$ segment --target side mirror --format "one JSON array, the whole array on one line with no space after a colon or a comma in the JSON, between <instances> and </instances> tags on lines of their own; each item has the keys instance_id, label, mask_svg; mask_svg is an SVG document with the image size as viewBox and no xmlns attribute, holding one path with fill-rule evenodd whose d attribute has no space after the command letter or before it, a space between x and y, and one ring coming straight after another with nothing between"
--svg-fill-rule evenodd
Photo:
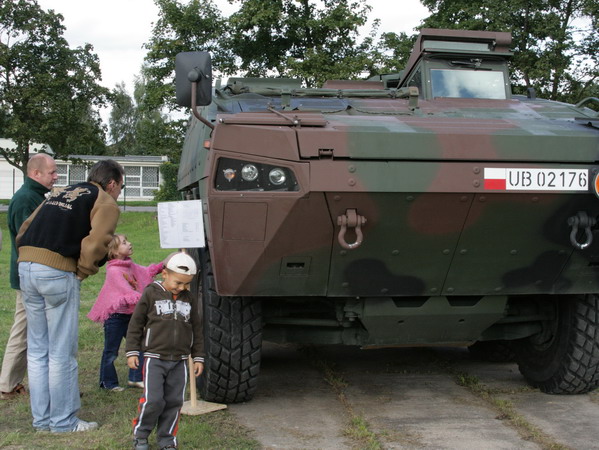
<instances>
[{"instance_id":1,"label":"side mirror","mask_svg":"<svg viewBox=\"0 0 599 450\"><path fill-rule=\"evenodd\" d=\"M176 79L175 77L176 91L176 101L179 106L191 107L192 103L192 83L197 83L196 96L196 106L205 106L211 104L212 86L212 81L211 58L209 52L197 51L195 52L183 52L176 55L175 63Z\"/></svg>"}]
</instances>

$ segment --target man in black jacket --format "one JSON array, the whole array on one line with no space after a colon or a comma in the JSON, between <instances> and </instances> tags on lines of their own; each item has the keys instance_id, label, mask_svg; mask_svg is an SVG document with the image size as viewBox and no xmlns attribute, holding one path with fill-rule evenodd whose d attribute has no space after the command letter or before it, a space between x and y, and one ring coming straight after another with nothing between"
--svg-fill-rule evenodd
<instances>
[{"instance_id":1,"label":"man in black jacket","mask_svg":"<svg viewBox=\"0 0 599 450\"><path fill-rule=\"evenodd\" d=\"M19 255L19 277L27 316L28 366L31 408L34 429L56 432L87 431L98 427L97 423L84 421L76 417L80 407L77 358L78 342L78 316L80 300L80 282L88 276L95 274L106 259L108 245L115 231L120 212L116 201L123 187L124 169L114 160L101 160L90 169L87 182L54 189L49 196L23 224L16 239Z\"/></svg>"}]
</instances>

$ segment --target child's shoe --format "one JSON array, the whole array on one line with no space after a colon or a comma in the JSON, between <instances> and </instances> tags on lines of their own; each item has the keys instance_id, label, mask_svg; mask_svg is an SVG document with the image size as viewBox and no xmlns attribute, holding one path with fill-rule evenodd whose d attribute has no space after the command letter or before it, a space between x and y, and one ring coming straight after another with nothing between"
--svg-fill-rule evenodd
<instances>
[{"instance_id":1,"label":"child's shoe","mask_svg":"<svg viewBox=\"0 0 599 450\"><path fill-rule=\"evenodd\" d=\"M144 389L144 385L143 381L137 381L139 382L132 381L128 381L128 386L131 387L137 388Z\"/></svg>"},{"instance_id":2,"label":"child's shoe","mask_svg":"<svg viewBox=\"0 0 599 450\"><path fill-rule=\"evenodd\" d=\"M148 440L144 438L135 438L133 444L134 442L134 450L149 450Z\"/></svg>"}]
</instances>

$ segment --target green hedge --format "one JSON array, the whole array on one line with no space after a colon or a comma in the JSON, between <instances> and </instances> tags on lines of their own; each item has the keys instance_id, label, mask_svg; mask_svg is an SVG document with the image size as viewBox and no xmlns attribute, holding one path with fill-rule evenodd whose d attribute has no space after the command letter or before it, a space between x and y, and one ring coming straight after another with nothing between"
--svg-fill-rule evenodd
<instances>
[{"instance_id":1,"label":"green hedge","mask_svg":"<svg viewBox=\"0 0 599 450\"><path fill-rule=\"evenodd\" d=\"M177 177L179 165L168 162L161 164L160 169L163 179L163 183L158 191L157 190L154 196L154 200L159 202L168 201L175 201L180 200L181 196L177 188Z\"/></svg>"}]
</instances>

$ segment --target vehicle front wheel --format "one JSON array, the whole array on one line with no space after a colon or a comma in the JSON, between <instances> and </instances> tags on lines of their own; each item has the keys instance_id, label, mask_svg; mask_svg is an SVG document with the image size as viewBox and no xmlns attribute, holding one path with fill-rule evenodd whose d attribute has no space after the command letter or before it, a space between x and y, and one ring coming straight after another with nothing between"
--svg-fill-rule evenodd
<instances>
[{"instance_id":1,"label":"vehicle front wheel","mask_svg":"<svg viewBox=\"0 0 599 450\"><path fill-rule=\"evenodd\" d=\"M543 330L538 334L516 342L514 348L520 371L530 384L546 393L555 394L576 394L585 393L597 387L599 383L599 296L592 294L587 295L565 296L554 299L550 298L544 299L554 305L555 319L543 322Z\"/></svg>"},{"instance_id":2,"label":"vehicle front wheel","mask_svg":"<svg viewBox=\"0 0 599 450\"><path fill-rule=\"evenodd\" d=\"M261 304L258 299L243 297L222 297L215 291L215 281L208 249L200 249L199 256L201 275L196 286L198 297L203 302L204 343L206 355L204 370L198 381L201 398L209 402L232 403L247 401L251 399L256 390L261 358L262 330Z\"/></svg>"}]
</instances>

